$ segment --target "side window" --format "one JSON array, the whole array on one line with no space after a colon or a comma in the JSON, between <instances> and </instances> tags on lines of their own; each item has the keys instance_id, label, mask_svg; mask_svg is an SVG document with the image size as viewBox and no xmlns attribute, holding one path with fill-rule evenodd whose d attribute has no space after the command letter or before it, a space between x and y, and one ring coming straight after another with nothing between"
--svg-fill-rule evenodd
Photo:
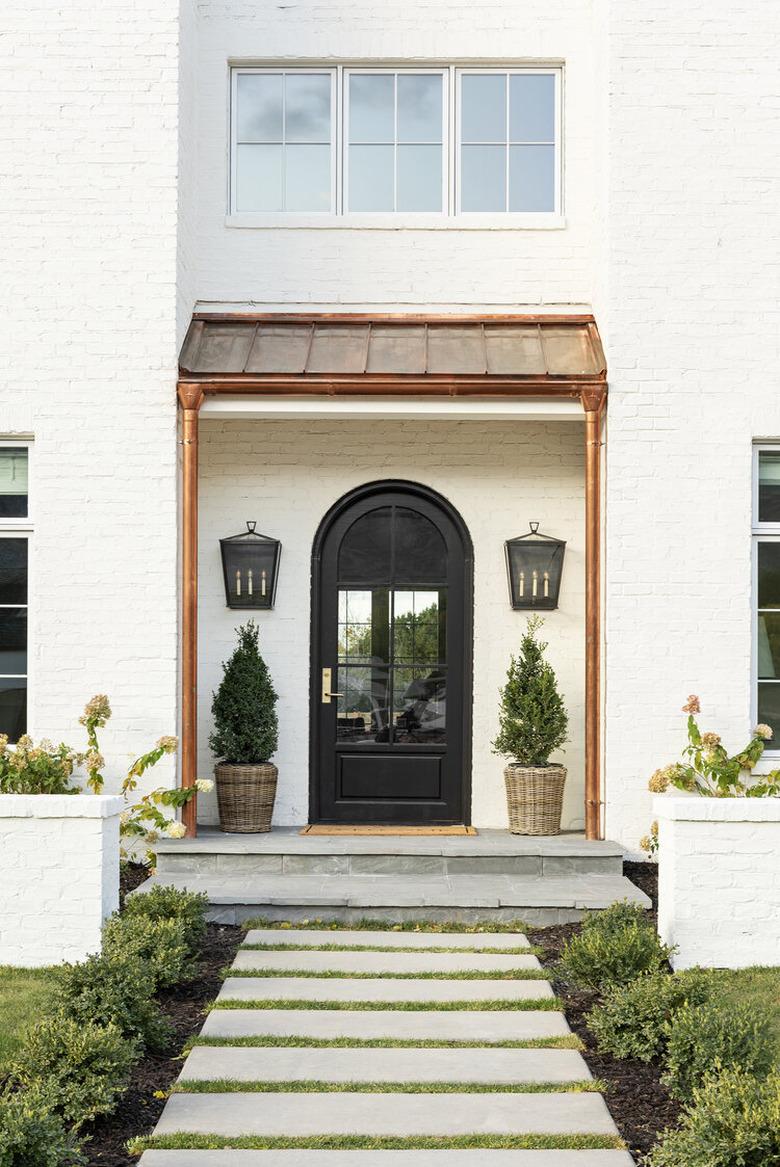
<instances>
[{"instance_id":1,"label":"side window","mask_svg":"<svg viewBox=\"0 0 780 1167\"><path fill-rule=\"evenodd\" d=\"M768 724L774 731L773 749L777 750L780 745L780 447L759 447L754 453L754 518L753 522L754 580L753 596L754 614L754 668L753 685L756 722Z\"/></svg>"},{"instance_id":2,"label":"side window","mask_svg":"<svg viewBox=\"0 0 780 1167\"><path fill-rule=\"evenodd\" d=\"M28 521L28 447L0 443L0 732L13 743L27 730L28 570L28 533L23 530Z\"/></svg>"}]
</instances>

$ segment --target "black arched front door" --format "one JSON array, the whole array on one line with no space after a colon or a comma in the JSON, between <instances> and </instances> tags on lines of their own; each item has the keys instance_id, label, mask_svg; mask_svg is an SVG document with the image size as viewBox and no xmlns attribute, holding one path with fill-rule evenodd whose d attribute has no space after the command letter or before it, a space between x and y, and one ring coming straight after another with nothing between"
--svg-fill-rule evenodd
<instances>
[{"instance_id":1,"label":"black arched front door","mask_svg":"<svg viewBox=\"0 0 780 1167\"><path fill-rule=\"evenodd\" d=\"M313 562L311 820L336 823L421 824L469 823L470 812L470 755L472 556L468 532L454 509L434 492L402 481L363 486L337 504L322 523L315 542Z\"/></svg>"}]
</instances>

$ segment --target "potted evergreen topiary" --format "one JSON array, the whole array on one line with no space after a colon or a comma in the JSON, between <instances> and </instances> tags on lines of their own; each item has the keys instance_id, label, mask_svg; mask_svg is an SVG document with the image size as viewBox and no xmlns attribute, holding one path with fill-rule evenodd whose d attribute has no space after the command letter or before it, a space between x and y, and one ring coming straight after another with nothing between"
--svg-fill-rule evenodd
<instances>
[{"instance_id":1,"label":"potted evergreen topiary","mask_svg":"<svg viewBox=\"0 0 780 1167\"><path fill-rule=\"evenodd\" d=\"M224 676L213 700L214 729L209 739L210 747L219 760L215 768L215 773L221 831L243 833L270 831L278 774L277 768L269 761L278 745L277 697L266 665L259 651L257 627L252 620L238 629L238 645L224 668Z\"/></svg>"},{"instance_id":2,"label":"potted evergreen topiary","mask_svg":"<svg viewBox=\"0 0 780 1167\"><path fill-rule=\"evenodd\" d=\"M501 691L499 733L493 744L494 752L512 759L504 770L510 829L512 833L531 835L559 834L566 769L560 764L550 764L549 756L567 740L568 716L557 686L554 670L544 656L547 645L537 639L537 634L543 622L537 615L529 618L518 656L512 657L505 685Z\"/></svg>"}]
</instances>

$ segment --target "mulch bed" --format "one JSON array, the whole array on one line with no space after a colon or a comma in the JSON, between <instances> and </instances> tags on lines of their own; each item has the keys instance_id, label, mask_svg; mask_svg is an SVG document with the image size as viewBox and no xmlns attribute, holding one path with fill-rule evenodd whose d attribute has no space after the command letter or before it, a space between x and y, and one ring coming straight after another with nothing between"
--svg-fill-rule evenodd
<instances>
[{"instance_id":1,"label":"mulch bed","mask_svg":"<svg viewBox=\"0 0 780 1167\"><path fill-rule=\"evenodd\" d=\"M556 992L563 1002L567 1019L572 1029L584 1044L583 1056L592 1074L607 1083L606 1101L620 1133L637 1161L651 1150L663 1130L678 1123L681 1112L680 1104L670 1098L660 1081L660 1067L655 1063L648 1064L635 1060L618 1060L598 1052L593 1038L586 1024L586 1016L597 1000L596 993L577 989L555 977L554 967L566 942L581 929L578 923L540 929L529 929L530 940L542 949L541 963L551 970L551 979ZM657 906L657 864L626 862L623 873L652 899L654 910Z\"/></svg>"},{"instance_id":2,"label":"mulch bed","mask_svg":"<svg viewBox=\"0 0 780 1167\"><path fill-rule=\"evenodd\" d=\"M83 1148L90 1167L137 1167L138 1158L127 1153L126 1144L129 1139L152 1132L165 1104L165 1098L155 1098L155 1092L167 1091L182 1071L181 1051L188 1040L200 1030L211 1002L216 997L222 982L224 968L232 963L243 933L242 927L208 924L196 980L159 994L158 999L174 1030L174 1038L168 1055L148 1055L135 1067L129 1088L115 1113L94 1123L83 1131L88 1140ZM148 878L148 872L142 864L123 864L121 892L123 896Z\"/></svg>"}]
</instances>

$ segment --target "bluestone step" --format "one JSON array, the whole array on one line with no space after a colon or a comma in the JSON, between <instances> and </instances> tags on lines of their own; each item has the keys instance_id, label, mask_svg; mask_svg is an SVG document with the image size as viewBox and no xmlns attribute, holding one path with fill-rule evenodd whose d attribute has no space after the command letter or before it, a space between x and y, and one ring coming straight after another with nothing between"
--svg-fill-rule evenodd
<instances>
[{"instance_id":1,"label":"bluestone step","mask_svg":"<svg viewBox=\"0 0 780 1167\"><path fill-rule=\"evenodd\" d=\"M525 970L539 971L541 967L537 957L531 954L501 955L482 953L449 953L365 952L285 951L260 951L239 949L232 967L242 971L262 969L272 969L287 972L303 971L320 972L366 973L377 975L434 973L489 972L515 973Z\"/></svg>"},{"instance_id":2,"label":"bluestone step","mask_svg":"<svg viewBox=\"0 0 780 1167\"><path fill-rule=\"evenodd\" d=\"M485 1135L568 1134L617 1135L616 1127L601 1096L595 1093L504 1093L500 1094L468 1093L415 1094L274 1092L262 1093L172 1094L154 1131L157 1135L185 1132L223 1136L304 1137L359 1135L369 1137L387 1137Z\"/></svg>"},{"instance_id":3,"label":"bluestone step","mask_svg":"<svg viewBox=\"0 0 780 1167\"><path fill-rule=\"evenodd\" d=\"M244 941L244 945L261 944L289 946L295 948L319 947L325 945L411 949L448 948L478 951L485 949L515 949L529 946L528 938L522 933L439 933L337 929L250 929Z\"/></svg>"},{"instance_id":4,"label":"bluestone step","mask_svg":"<svg viewBox=\"0 0 780 1167\"><path fill-rule=\"evenodd\" d=\"M216 1002L230 1001L271 1000L399 1003L412 1002L441 1002L551 999L554 995L549 982L541 980L478 980L398 979L390 978L364 979L272 977L227 977Z\"/></svg>"},{"instance_id":5,"label":"bluestone step","mask_svg":"<svg viewBox=\"0 0 780 1167\"><path fill-rule=\"evenodd\" d=\"M179 1081L213 1081L223 1079L238 1081L353 1083L357 1082L474 1083L507 1085L533 1082L568 1083L589 1080L591 1075L582 1056L577 1051L549 1049L306 1048L196 1047L187 1058Z\"/></svg>"},{"instance_id":6,"label":"bluestone step","mask_svg":"<svg viewBox=\"0 0 780 1167\"><path fill-rule=\"evenodd\" d=\"M634 1167L634 1160L627 1151L611 1150L452 1150L378 1151L333 1151L299 1150L264 1151L235 1150L169 1151L146 1151L140 1159L139 1167Z\"/></svg>"},{"instance_id":7,"label":"bluestone step","mask_svg":"<svg viewBox=\"0 0 780 1167\"><path fill-rule=\"evenodd\" d=\"M202 1030L202 1035L211 1038L272 1037L301 1037L323 1040L346 1039L369 1040L391 1039L413 1041L478 1041L487 1042L520 1041L566 1036L571 1032L563 1014L555 1011L520 1010L498 1011L441 1010L389 1011L377 1010L213 1009L207 1017Z\"/></svg>"}]
</instances>

